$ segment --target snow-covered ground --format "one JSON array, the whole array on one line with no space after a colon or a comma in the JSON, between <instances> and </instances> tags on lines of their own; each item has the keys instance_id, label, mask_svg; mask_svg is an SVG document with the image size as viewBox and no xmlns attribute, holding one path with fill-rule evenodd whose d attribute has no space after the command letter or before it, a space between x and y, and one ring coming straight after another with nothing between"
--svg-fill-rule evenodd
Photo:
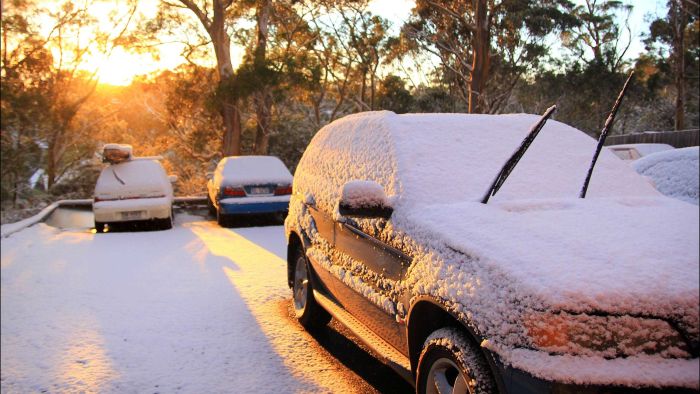
<instances>
[{"instance_id":1,"label":"snow-covered ground","mask_svg":"<svg viewBox=\"0 0 700 394\"><path fill-rule=\"evenodd\" d=\"M324 342L309 335L289 316L285 266L286 248L282 226L225 229L201 217L183 214L176 216L175 228L167 231L95 234L89 229L62 230L40 223L1 240L1 392L195 392L199 393L248 392L366 392L376 390L345 365L350 363L335 358Z\"/></svg>"}]
</instances>

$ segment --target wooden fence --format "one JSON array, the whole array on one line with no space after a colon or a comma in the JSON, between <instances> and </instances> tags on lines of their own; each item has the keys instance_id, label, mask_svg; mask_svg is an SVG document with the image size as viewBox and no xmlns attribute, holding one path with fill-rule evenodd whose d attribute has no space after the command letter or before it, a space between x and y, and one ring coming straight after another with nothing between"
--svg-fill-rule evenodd
<instances>
[{"instance_id":1,"label":"wooden fence","mask_svg":"<svg viewBox=\"0 0 700 394\"><path fill-rule=\"evenodd\" d=\"M621 135L611 135L606 138L605 145L633 144L640 143L663 143L668 144L676 148L680 148L699 145L699 129L689 129L691 130L671 131L651 131Z\"/></svg>"}]
</instances>

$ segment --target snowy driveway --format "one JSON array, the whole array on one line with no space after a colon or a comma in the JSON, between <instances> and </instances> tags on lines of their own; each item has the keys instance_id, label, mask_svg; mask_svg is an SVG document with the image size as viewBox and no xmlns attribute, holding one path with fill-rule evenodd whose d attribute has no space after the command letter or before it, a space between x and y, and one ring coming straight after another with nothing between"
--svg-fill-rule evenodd
<instances>
[{"instance_id":1,"label":"snowy driveway","mask_svg":"<svg viewBox=\"0 0 700 394\"><path fill-rule=\"evenodd\" d=\"M196 392L200 393L255 392L361 392L404 390L411 387L391 376L389 382L372 382L387 372L332 327L314 337L305 332L289 315L285 268L285 242L282 226L224 229L198 216L179 215L174 229L167 231L95 234L88 230L61 230L41 223L2 240L1 277L1 383L2 392Z\"/></svg>"}]
</instances>

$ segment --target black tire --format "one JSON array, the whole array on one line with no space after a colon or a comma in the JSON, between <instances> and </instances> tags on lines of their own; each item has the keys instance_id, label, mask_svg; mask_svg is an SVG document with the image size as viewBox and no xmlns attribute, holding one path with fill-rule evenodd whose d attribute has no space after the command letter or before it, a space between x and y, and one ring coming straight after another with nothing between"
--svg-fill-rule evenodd
<instances>
[{"instance_id":1,"label":"black tire","mask_svg":"<svg viewBox=\"0 0 700 394\"><path fill-rule=\"evenodd\" d=\"M313 296L313 292L312 283L310 279L310 268L307 260L302 248L298 247L295 253L293 261L295 265L293 268L294 275L292 289L292 302L296 317L300 324L307 329L313 329L325 326L331 319L330 314L319 305L318 305Z\"/></svg>"},{"instance_id":2,"label":"black tire","mask_svg":"<svg viewBox=\"0 0 700 394\"><path fill-rule=\"evenodd\" d=\"M435 331L425 341L419 360L417 371L417 394L430 394L442 392L451 392L476 394L497 392L495 383L489 368L479 348L459 329L452 327L446 327Z\"/></svg>"},{"instance_id":3,"label":"black tire","mask_svg":"<svg viewBox=\"0 0 700 394\"><path fill-rule=\"evenodd\" d=\"M221 213L221 211L220 210L216 210L216 214L217 222L221 227L229 227L230 223L229 216L225 214Z\"/></svg>"},{"instance_id":4,"label":"black tire","mask_svg":"<svg viewBox=\"0 0 700 394\"><path fill-rule=\"evenodd\" d=\"M162 218L162 223L160 227L161 229L166 230L171 229L173 226L173 219L171 215L170 217L163 219Z\"/></svg>"},{"instance_id":5,"label":"black tire","mask_svg":"<svg viewBox=\"0 0 700 394\"><path fill-rule=\"evenodd\" d=\"M217 210L212 201L209 195L207 195L207 204L208 210L211 216L217 216Z\"/></svg>"},{"instance_id":6,"label":"black tire","mask_svg":"<svg viewBox=\"0 0 700 394\"><path fill-rule=\"evenodd\" d=\"M96 233L104 233L105 224L107 223L101 222L95 222L95 227Z\"/></svg>"}]
</instances>

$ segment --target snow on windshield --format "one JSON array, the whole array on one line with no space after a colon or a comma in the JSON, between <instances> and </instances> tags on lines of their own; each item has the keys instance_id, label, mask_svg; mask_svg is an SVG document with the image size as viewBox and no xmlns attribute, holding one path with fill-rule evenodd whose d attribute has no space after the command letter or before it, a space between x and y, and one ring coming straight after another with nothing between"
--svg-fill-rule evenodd
<instances>
[{"instance_id":1,"label":"snow on windshield","mask_svg":"<svg viewBox=\"0 0 700 394\"><path fill-rule=\"evenodd\" d=\"M108 194L127 190L135 192L148 192L167 191L169 183L164 170L160 163L154 160L144 159L137 159L117 164L108 166L103 169L97 181L95 189L97 194Z\"/></svg>"},{"instance_id":2,"label":"snow on windshield","mask_svg":"<svg viewBox=\"0 0 700 394\"><path fill-rule=\"evenodd\" d=\"M403 190L402 200L420 203L448 203L480 200L499 171L540 117L535 115L414 114L392 115L385 116L392 132ZM576 198L579 192L596 147L596 141L582 132L559 122L549 120L493 200L507 200L541 198ZM601 154L595 169L589 189L589 197L604 197L630 195L656 195L655 191L625 164L605 149Z\"/></svg>"},{"instance_id":3,"label":"snow on windshield","mask_svg":"<svg viewBox=\"0 0 700 394\"><path fill-rule=\"evenodd\" d=\"M321 129L311 142L299 164L297 174L298 189L310 192L320 206L332 211L344 183L353 180L372 180L383 186L388 197L397 196L397 208L406 205L480 201L501 168L540 117L535 115L413 114L397 115L387 110L347 116ZM497 201L540 198L577 198L596 147L596 141L582 132L550 119L493 200ZM657 192L646 181L610 152L605 149L600 155L589 189L589 198L619 196L658 196Z\"/></svg>"},{"instance_id":4,"label":"snow on windshield","mask_svg":"<svg viewBox=\"0 0 700 394\"><path fill-rule=\"evenodd\" d=\"M281 184L291 184L292 180L292 175L282 161L276 157L272 156L233 156L224 158L215 171L215 181L219 184L241 185L270 183Z\"/></svg>"}]
</instances>

